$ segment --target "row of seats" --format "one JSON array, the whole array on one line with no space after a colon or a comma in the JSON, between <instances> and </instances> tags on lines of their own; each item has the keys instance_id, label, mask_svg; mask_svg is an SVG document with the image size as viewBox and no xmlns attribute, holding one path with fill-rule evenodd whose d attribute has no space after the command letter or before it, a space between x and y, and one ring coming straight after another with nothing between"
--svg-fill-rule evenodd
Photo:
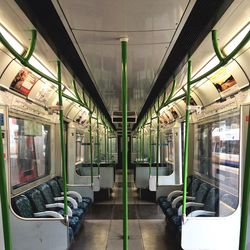
<instances>
[{"instance_id":1,"label":"row of seats","mask_svg":"<svg viewBox=\"0 0 250 250\"><path fill-rule=\"evenodd\" d=\"M61 177L56 177L45 183L44 183L35 188L13 198L12 201L12 206L15 212L20 216L26 218L42 217L49 218L53 217L58 218L63 218L64 212L64 208L63 185L63 181ZM72 240L79 230L83 219L89 207L92 202L91 198L87 197L82 197L78 192L68 191L67 194L68 211L69 219L69 229L70 239Z\"/></svg>"},{"instance_id":2,"label":"row of seats","mask_svg":"<svg viewBox=\"0 0 250 250\"><path fill-rule=\"evenodd\" d=\"M194 177L188 177L187 186L187 195L186 212L187 216L197 217L202 216L219 216L219 202L221 201L225 203L229 206L234 209L237 207L237 199L231 195L224 193L220 198L220 193L218 189ZM181 230L182 209L183 197L183 191L177 191L170 193L167 197L165 196L159 197L158 202L163 212L168 220L179 230Z\"/></svg>"}]
</instances>

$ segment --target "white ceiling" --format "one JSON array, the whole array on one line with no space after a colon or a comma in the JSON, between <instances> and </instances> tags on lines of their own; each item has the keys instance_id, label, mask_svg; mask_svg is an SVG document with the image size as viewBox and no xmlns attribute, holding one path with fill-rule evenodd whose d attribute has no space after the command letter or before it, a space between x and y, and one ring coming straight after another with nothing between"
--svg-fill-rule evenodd
<instances>
[{"instance_id":1,"label":"white ceiling","mask_svg":"<svg viewBox=\"0 0 250 250\"><path fill-rule=\"evenodd\" d=\"M179 0L159 0L155 1L149 0L107 0L103 1L97 0L86 1L80 0L60 0L53 2L63 23L91 76L110 113L115 110L121 110L121 97L120 99L121 87L120 75L121 69L121 52L119 38L124 37L129 37L128 48L128 80L129 102L129 110L139 113L153 85L156 75L160 71L164 57L171 43L177 28L181 29L184 21L180 22L188 6L195 1Z\"/></svg>"}]
</instances>

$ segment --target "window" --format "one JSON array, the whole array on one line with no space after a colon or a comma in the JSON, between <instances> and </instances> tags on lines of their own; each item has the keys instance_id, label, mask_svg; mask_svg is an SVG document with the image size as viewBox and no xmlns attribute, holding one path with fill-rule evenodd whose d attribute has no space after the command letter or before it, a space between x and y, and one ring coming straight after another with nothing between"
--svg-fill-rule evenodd
<instances>
[{"instance_id":1,"label":"window","mask_svg":"<svg viewBox=\"0 0 250 250\"><path fill-rule=\"evenodd\" d=\"M194 163L195 173L201 176L204 180L217 187L219 192L219 202L217 211L218 211L219 216L226 216L232 214L237 207L238 203L239 176L240 156L240 116L238 111L234 113L224 114L217 116L212 120L202 123L196 125L195 130L195 150Z\"/></svg>"},{"instance_id":2,"label":"window","mask_svg":"<svg viewBox=\"0 0 250 250\"><path fill-rule=\"evenodd\" d=\"M76 134L76 158L75 160L76 162L83 161L83 136L80 134Z\"/></svg>"},{"instance_id":3,"label":"window","mask_svg":"<svg viewBox=\"0 0 250 250\"><path fill-rule=\"evenodd\" d=\"M31 121L18 118L9 118L10 136L10 157L11 179L11 184L14 189L36 180L50 174L50 126Z\"/></svg>"}]
</instances>

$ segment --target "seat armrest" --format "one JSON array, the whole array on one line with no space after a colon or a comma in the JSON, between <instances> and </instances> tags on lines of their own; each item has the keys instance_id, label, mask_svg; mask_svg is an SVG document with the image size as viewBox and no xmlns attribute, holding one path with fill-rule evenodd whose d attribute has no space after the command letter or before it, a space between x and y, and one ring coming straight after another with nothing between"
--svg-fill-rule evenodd
<instances>
[{"instance_id":1,"label":"seat armrest","mask_svg":"<svg viewBox=\"0 0 250 250\"><path fill-rule=\"evenodd\" d=\"M45 205L47 209L48 208L60 208L64 209L64 204L62 203L54 203L52 204L47 204ZM68 209L68 213L69 217L72 217L73 214L71 209L68 205L67 207Z\"/></svg>"},{"instance_id":2,"label":"seat armrest","mask_svg":"<svg viewBox=\"0 0 250 250\"><path fill-rule=\"evenodd\" d=\"M45 217L50 216L54 218L59 218L63 219L63 216L60 214L54 211L43 211L45 212L40 212L34 213L34 217Z\"/></svg>"},{"instance_id":3,"label":"seat armrest","mask_svg":"<svg viewBox=\"0 0 250 250\"><path fill-rule=\"evenodd\" d=\"M75 201L72 197L68 197L67 195L67 201L68 201L72 204L74 209L78 208L78 203L77 205L76 199ZM63 195L62 197L55 197L54 200L57 201L63 201L64 199Z\"/></svg>"},{"instance_id":4,"label":"seat armrest","mask_svg":"<svg viewBox=\"0 0 250 250\"><path fill-rule=\"evenodd\" d=\"M176 208L176 207L179 201L180 202L182 199L183 201L183 196L179 196L175 198L172 203L172 207L175 208ZM195 199L195 197L190 196L186 196L186 199L189 201L194 201Z\"/></svg>"},{"instance_id":5,"label":"seat armrest","mask_svg":"<svg viewBox=\"0 0 250 250\"><path fill-rule=\"evenodd\" d=\"M192 207L196 208L200 208L204 207L204 204L203 203L191 202L187 202L186 204L186 208ZM182 209L183 205L181 205L178 210L178 215L181 216L182 214Z\"/></svg>"},{"instance_id":6,"label":"seat armrest","mask_svg":"<svg viewBox=\"0 0 250 250\"><path fill-rule=\"evenodd\" d=\"M67 195L70 196L77 198L78 202L82 202L82 197L78 192L74 191L67 191ZM65 193L62 192L61 194L63 195Z\"/></svg>"},{"instance_id":7,"label":"seat armrest","mask_svg":"<svg viewBox=\"0 0 250 250\"><path fill-rule=\"evenodd\" d=\"M202 210L194 210L196 211L192 211L189 215L188 213L188 217L192 217L205 216L215 216L215 212Z\"/></svg>"},{"instance_id":8,"label":"seat armrest","mask_svg":"<svg viewBox=\"0 0 250 250\"><path fill-rule=\"evenodd\" d=\"M175 197L180 196L178 195L183 195L183 191L179 190L174 190L176 191L172 191L167 197L167 200L170 201Z\"/></svg>"}]
</instances>

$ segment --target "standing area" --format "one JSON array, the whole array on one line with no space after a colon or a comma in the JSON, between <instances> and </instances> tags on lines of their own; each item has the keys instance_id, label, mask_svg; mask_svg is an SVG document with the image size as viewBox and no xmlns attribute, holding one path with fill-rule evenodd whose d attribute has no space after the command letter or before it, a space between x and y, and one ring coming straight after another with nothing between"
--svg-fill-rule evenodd
<instances>
[{"instance_id":1,"label":"standing area","mask_svg":"<svg viewBox=\"0 0 250 250\"><path fill-rule=\"evenodd\" d=\"M177 250L181 249L175 235L168 228L165 224L165 216L158 205L154 202L148 202L139 199L139 194L134 182L133 170L129 170L128 179L128 223L129 227L128 234L129 235L128 244L129 249L134 250ZM75 242L69 250L85 250L89 249L96 250L123 250L123 236L122 221L123 217L122 204L122 174L121 170L117 170L116 173L115 183L110 200L98 202L98 201L90 208L86 217L84 225L79 234Z\"/></svg>"}]
</instances>

